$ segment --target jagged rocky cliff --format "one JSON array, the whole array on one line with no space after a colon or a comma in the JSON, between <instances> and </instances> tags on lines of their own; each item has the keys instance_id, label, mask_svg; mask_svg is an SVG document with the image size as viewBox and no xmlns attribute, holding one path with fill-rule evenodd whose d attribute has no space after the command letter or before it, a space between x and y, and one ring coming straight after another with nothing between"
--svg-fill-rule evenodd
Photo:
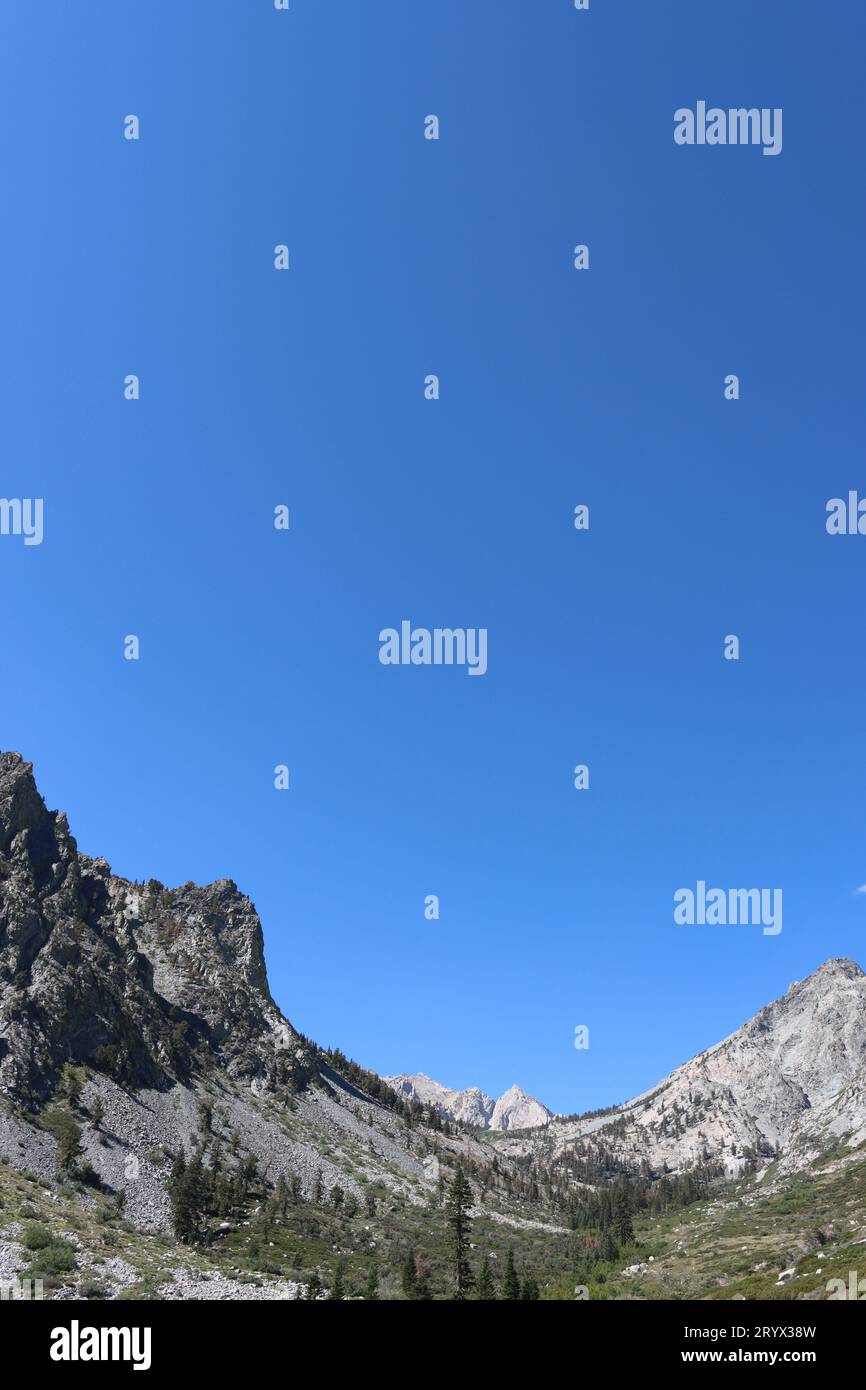
<instances>
[{"instance_id":1,"label":"jagged rocky cliff","mask_svg":"<svg viewBox=\"0 0 866 1390\"><path fill-rule=\"evenodd\" d=\"M275 1007L268 990L260 922L251 902L227 879L200 888L190 883L172 891L155 882L136 885L113 875L106 861L80 855L64 814L48 811L36 788L31 765L14 752L0 754L0 1091L27 1105L36 1105L51 1091L65 1062L86 1063L130 1087L166 1088L176 1079L187 1080L197 1060L216 1064L256 1088L276 1090L309 1064L308 1049Z\"/></svg>"},{"instance_id":2,"label":"jagged rocky cliff","mask_svg":"<svg viewBox=\"0 0 866 1390\"><path fill-rule=\"evenodd\" d=\"M296 1181L305 1195L339 1186L360 1202L369 1183L411 1204L423 1204L438 1187L438 1161L490 1163L494 1157L472 1136L418 1134L413 1115L380 1080L336 1054L325 1054L291 1027L270 996L264 960L262 929L253 905L229 880L169 889L157 882L132 883L112 874L107 862L80 854L63 814L48 811L34 783L32 766L15 753L0 753L0 1158L48 1180L59 1170L57 1134L43 1122L62 1093L69 1063L84 1077L79 1119L101 1112L102 1121L80 1125L81 1157L104 1190L123 1195L125 1215L146 1230L169 1225L167 1182L173 1154L193 1154L202 1144L203 1122L209 1143L233 1154L232 1164L253 1157L270 1182Z\"/></svg>"}]
</instances>

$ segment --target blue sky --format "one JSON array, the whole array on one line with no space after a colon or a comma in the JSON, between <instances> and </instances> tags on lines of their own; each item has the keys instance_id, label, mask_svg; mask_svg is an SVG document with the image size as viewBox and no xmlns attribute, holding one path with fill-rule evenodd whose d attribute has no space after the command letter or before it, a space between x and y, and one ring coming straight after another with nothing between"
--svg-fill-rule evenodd
<instances>
[{"instance_id":1,"label":"blue sky","mask_svg":"<svg viewBox=\"0 0 866 1390\"><path fill-rule=\"evenodd\" d=\"M866 861L863 602L866 538L826 535L826 500L866 486L864 464L862 8L852 3L603 3L581 14L567 0L297 1L283 14L265 0L154 0L139 6L91 3L3 6L0 41L13 58L0 93L3 163L2 496L45 498L43 545L0 536L6 635L0 742L32 759L49 806L67 809L79 846L139 880L235 879L261 911L273 994L297 1027L381 1072L424 1070L449 1084L499 1092L515 1081L563 1112L624 1100L726 1033L829 956L866 960ZM673 112L697 102L784 109L784 151L675 146ZM419 626L487 627L489 671L381 666L377 634L407 617ZM675 926L672 893L701 879L718 886L783 888L784 928ZM574 244L590 245L590 271L572 269ZM722 660L725 634L740 636L741 661ZM140 374L141 400L123 400L123 377ZM140 635L141 661L123 660L125 634ZM574 532L575 504L591 506L590 531ZM276 504L291 507L290 532L272 529ZM573 790L575 764L590 765L590 791ZM291 270L273 270L275 244L289 244ZM128 113L141 116L141 140L122 139ZM727 373L741 377L740 401L722 398ZM424 896L440 895L440 921L424 920ZM441 400L424 401L423 380L440 375ZM272 787L276 763L292 770L287 793ZM429 113L442 122L439 142L422 139ZM590 1049L574 1050L575 1025L590 1027Z\"/></svg>"}]
</instances>

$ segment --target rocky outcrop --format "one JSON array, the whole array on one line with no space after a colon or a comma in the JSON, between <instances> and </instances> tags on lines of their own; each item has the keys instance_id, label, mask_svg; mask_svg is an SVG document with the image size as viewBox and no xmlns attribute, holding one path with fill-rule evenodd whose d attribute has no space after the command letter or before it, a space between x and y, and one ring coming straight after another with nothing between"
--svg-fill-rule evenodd
<instances>
[{"instance_id":1,"label":"rocky outcrop","mask_svg":"<svg viewBox=\"0 0 866 1390\"><path fill-rule=\"evenodd\" d=\"M684 1064L647 1092L599 1116L554 1121L545 1136L557 1154L611 1159L633 1170L645 1163L653 1170L677 1170L705 1163L717 1164L730 1176L778 1157L781 1171L793 1170L841 1143L851 1151L866 1139L866 976L855 962L841 958L827 962L727 1038ZM514 1141L513 1151L529 1151L532 1142Z\"/></svg>"},{"instance_id":2,"label":"rocky outcrop","mask_svg":"<svg viewBox=\"0 0 866 1390\"><path fill-rule=\"evenodd\" d=\"M490 1129L504 1131L537 1128L548 1124L552 1117L552 1112L518 1086L512 1086L496 1101L490 1121Z\"/></svg>"},{"instance_id":3,"label":"rocky outcrop","mask_svg":"<svg viewBox=\"0 0 866 1390\"><path fill-rule=\"evenodd\" d=\"M357 1069L337 1078L321 1054L295 1031L273 1002L267 983L261 925L251 901L227 878L203 887L188 883L172 890L154 881L135 884L113 874L105 861L80 854L63 814L47 810L33 779L32 767L14 752L0 754L0 1093L22 1113L37 1110L54 1092L66 1062L78 1063L124 1095L149 1094L148 1107L163 1113L154 1096L173 1094L167 1127L184 1137L201 1083L232 1084L240 1095L284 1100L317 1077L322 1084L304 1102L311 1132L332 1124L345 1136L359 1123L353 1108L366 1106L381 1138L374 1165L421 1172L409 1131L382 1111L380 1082ZM850 1153L866 1141L866 977L854 961L830 960L723 1041L699 1054L643 1095L599 1115L559 1118L516 1086L496 1101L476 1088L456 1092L420 1074L384 1078L396 1093L477 1132L470 1142L496 1147L503 1161L533 1154L605 1176L618 1171L676 1171L706 1163L731 1176L778 1158L781 1171L793 1170L828 1152ZM256 1152L275 1151L275 1130L255 1139ZM368 1154L372 1136L361 1128Z\"/></svg>"},{"instance_id":4,"label":"rocky outcrop","mask_svg":"<svg viewBox=\"0 0 866 1390\"><path fill-rule=\"evenodd\" d=\"M287 1084L310 1064L305 1045L275 1007L267 988L261 927L252 904L227 879L201 888L188 884L172 891L155 882L135 885L113 875L106 861L80 855L64 814L48 811L36 788L31 765L14 752L0 754L0 1090L17 1102L34 1108L50 1093L65 1062L86 1063L126 1087L164 1088L188 1077L204 1059L265 1090Z\"/></svg>"}]
</instances>

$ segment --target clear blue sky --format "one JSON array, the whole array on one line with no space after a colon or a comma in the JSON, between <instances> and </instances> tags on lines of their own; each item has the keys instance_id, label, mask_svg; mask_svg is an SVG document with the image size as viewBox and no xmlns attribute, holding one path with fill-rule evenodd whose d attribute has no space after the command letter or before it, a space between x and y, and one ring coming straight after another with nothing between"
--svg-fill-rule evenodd
<instances>
[{"instance_id":1,"label":"clear blue sky","mask_svg":"<svg viewBox=\"0 0 866 1390\"><path fill-rule=\"evenodd\" d=\"M864 400L863 6L769 0L594 1L586 14L564 0L335 0L274 11L269 0L3 5L2 164L2 496L45 498L44 544L0 536L5 631L0 742L32 759L49 806L66 808L82 851L105 854L119 874L168 882L233 877L261 911L273 994L297 1027L382 1072L423 1070L449 1084L498 1092L516 1081L558 1110L584 1110L640 1091L833 955L866 959L864 645L865 537L828 538L825 502L865 485ZM406 617L423 626L487 626L490 670L383 668L377 633ZM697 103L784 108L784 152L674 145L673 112ZM673 891L700 878L721 886L783 888L784 931L674 925ZM740 635L740 664L721 659L724 634ZM141 636L141 662L122 660L125 634ZM290 245L291 271L273 271L273 245ZM122 379L140 373L141 401L123 401ZM272 529L275 504L291 506L291 532ZM590 245L590 272L571 268L575 243ZM571 512L589 503L591 531L575 533ZM441 400L423 400L426 373L441 375ZM723 377L740 374L741 400L723 400ZM576 763L590 764L590 791L572 789ZM291 767L290 791L273 790L274 764ZM138 144L121 138L128 113L142 119ZM424 921L423 898L440 894L441 920ZM575 1024L590 1026L590 1050L573 1049ZM441 119L439 143L421 137L429 113Z\"/></svg>"}]
</instances>

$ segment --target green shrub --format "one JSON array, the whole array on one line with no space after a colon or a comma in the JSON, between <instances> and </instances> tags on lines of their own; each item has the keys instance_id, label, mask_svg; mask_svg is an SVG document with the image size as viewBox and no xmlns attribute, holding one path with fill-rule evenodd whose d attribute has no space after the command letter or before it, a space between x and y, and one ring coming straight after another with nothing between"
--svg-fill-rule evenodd
<instances>
[{"instance_id":1,"label":"green shrub","mask_svg":"<svg viewBox=\"0 0 866 1390\"><path fill-rule=\"evenodd\" d=\"M83 1283L79 1288L79 1297L90 1300L104 1300L109 1298L108 1292L100 1285L96 1281L88 1280Z\"/></svg>"},{"instance_id":2,"label":"green shrub","mask_svg":"<svg viewBox=\"0 0 866 1390\"><path fill-rule=\"evenodd\" d=\"M45 1226L32 1223L24 1228L22 1239L23 1243L28 1250L35 1251L46 1248L51 1242L51 1233Z\"/></svg>"},{"instance_id":3,"label":"green shrub","mask_svg":"<svg viewBox=\"0 0 866 1390\"><path fill-rule=\"evenodd\" d=\"M57 1238L51 1240L49 1244L35 1254L32 1261L32 1266L34 1277L55 1276L73 1271L76 1267L76 1252L74 1247L67 1241Z\"/></svg>"}]
</instances>

